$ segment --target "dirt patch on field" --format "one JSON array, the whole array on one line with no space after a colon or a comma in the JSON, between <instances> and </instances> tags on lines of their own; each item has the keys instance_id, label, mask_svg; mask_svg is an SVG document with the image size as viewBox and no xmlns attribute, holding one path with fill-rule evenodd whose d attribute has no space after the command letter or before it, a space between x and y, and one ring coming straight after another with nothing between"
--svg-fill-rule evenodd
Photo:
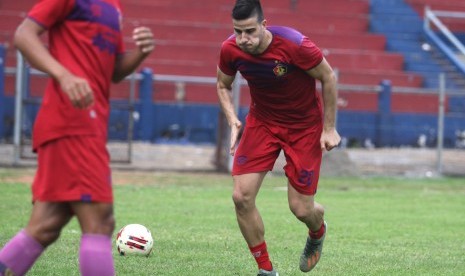
<instances>
[{"instance_id":1,"label":"dirt patch on field","mask_svg":"<svg viewBox=\"0 0 465 276\"><path fill-rule=\"evenodd\" d=\"M438 155L435 149L396 148L394 149L337 149L324 154L321 172L322 176L362 176L369 175L419 177L432 177L437 175L437 166ZM128 171L133 175L138 172L174 172L172 171L199 173L217 173L217 167L215 161L215 145L176 145L141 143L133 143L131 163L112 163L113 172L122 171ZM442 152L442 170L445 175L460 176L465 176L465 149L447 149ZM0 148L0 166L7 167L18 167L35 168L37 162L33 159L20 160L15 164L13 155L14 150L12 145L2 144ZM109 147L111 155L122 154L128 154L125 145L111 143ZM278 174L283 172L285 161L284 156L280 155L274 167L273 172ZM22 179L25 181L30 179Z\"/></svg>"},{"instance_id":2,"label":"dirt patch on field","mask_svg":"<svg viewBox=\"0 0 465 276\"><path fill-rule=\"evenodd\" d=\"M440 157L435 149L400 148L386 149L374 149L370 150L364 149L354 149L346 150L350 160L355 163L362 175L378 175L395 176L418 177L433 177L438 175L438 169L442 169L442 174L448 176L465 177L465 149L444 149ZM437 161L442 159L442 163Z\"/></svg>"}]
</instances>

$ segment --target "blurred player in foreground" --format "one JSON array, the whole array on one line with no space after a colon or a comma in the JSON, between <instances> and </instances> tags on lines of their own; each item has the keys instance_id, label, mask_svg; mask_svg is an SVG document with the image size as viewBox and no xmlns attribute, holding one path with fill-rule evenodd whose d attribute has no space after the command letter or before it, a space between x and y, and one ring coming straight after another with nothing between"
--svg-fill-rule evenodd
<instances>
[{"instance_id":1,"label":"blurred player in foreground","mask_svg":"<svg viewBox=\"0 0 465 276\"><path fill-rule=\"evenodd\" d=\"M119 0L41 0L34 5L16 31L14 39L15 44L32 66L46 73L50 76L41 107L34 126L33 139L33 148L38 154L38 167L32 187L32 211L28 225L14 236L0 251L0 275L24 275L48 246L57 240L63 227L76 215L82 231L79 253L79 264L81 275L115 276L111 237L114 230L113 199L109 155L106 149L110 83L120 81L135 70L154 48L152 31L144 26L133 29L134 51L124 53L121 8ZM49 48L44 46L39 37L48 30Z\"/></svg>"},{"instance_id":2,"label":"blurred player in foreground","mask_svg":"<svg viewBox=\"0 0 465 276\"><path fill-rule=\"evenodd\" d=\"M230 152L234 157L233 169L232 173L234 182L233 200L240 229L258 265L259 270L258 275L278 275L270 260L264 236L264 224L255 204L255 200L267 171L271 170L281 150L284 151L287 163L284 168L288 181L288 199L290 208L294 215L308 227L308 235L305 247L300 258L300 268L304 273L312 270L319 261L326 232L323 206L313 201L317 190L322 154L324 150L331 150L339 144L341 138L335 128L337 88L335 74L317 46L306 37L294 29L278 26L268 28L259 0L237 0L232 12L234 35L223 42L218 69L217 89L221 106L231 128L231 145ZM235 113L231 95L231 89L237 70L247 80L251 95L251 104L244 131L237 149L235 147L242 124ZM321 80L324 110L324 114L315 87L315 79Z\"/></svg>"}]
</instances>

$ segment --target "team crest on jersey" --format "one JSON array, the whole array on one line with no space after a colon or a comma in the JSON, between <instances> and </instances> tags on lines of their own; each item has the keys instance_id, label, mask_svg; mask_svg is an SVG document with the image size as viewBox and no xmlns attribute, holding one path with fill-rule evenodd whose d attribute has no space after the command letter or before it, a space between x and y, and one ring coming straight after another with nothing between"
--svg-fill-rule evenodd
<instances>
[{"instance_id":1,"label":"team crest on jersey","mask_svg":"<svg viewBox=\"0 0 465 276\"><path fill-rule=\"evenodd\" d=\"M287 66L283 64L278 61L275 61L276 65L273 69L274 74L278 77L280 77L284 76L287 72Z\"/></svg>"}]
</instances>

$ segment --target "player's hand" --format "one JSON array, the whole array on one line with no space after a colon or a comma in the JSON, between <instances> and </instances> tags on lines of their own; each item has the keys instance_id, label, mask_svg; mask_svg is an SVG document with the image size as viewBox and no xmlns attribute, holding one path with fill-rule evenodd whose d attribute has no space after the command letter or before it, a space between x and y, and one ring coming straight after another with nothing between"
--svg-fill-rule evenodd
<instances>
[{"instance_id":1,"label":"player's hand","mask_svg":"<svg viewBox=\"0 0 465 276\"><path fill-rule=\"evenodd\" d=\"M57 79L60 85L62 90L69 98L72 104L76 107L80 109L84 109L90 106L94 103L94 94L87 80L83 78L78 77L70 73L66 73L58 79Z\"/></svg>"},{"instance_id":2,"label":"player's hand","mask_svg":"<svg viewBox=\"0 0 465 276\"><path fill-rule=\"evenodd\" d=\"M321 149L329 151L338 146L341 140L341 138L335 128L331 128L329 129L323 129L320 140Z\"/></svg>"},{"instance_id":3,"label":"player's hand","mask_svg":"<svg viewBox=\"0 0 465 276\"><path fill-rule=\"evenodd\" d=\"M149 28L145 27L138 27L133 30L133 40L135 44L138 48L143 54L148 54L154 50L155 46L154 40L152 32Z\"/></svg>"},{"instance_id":4,"label":"player's hand","mask_svg":"<svg viewBox=\"0 0 465 276\"><path fill-rule=\"evenodd\" d=\"M242 127L242 124L238 119L231 124L231 129L230 152L231 156L234 156L235 150L235 148L239 134L240 131Z\"/></svg>"}]
</instances>

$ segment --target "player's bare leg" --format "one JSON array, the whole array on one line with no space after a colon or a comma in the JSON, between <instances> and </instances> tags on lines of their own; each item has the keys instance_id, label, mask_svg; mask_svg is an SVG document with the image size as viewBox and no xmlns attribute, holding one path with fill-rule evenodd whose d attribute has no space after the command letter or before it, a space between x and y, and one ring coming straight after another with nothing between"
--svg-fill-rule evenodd
<instances>
[{"instance_id":1,"label":"player's bare leg","mask_svg":"<svg viewBox=\"0 0 465 276\"><path fill-rule=\"evenodd\" d=\"M115 273L112 255L112 247L111 236L114 230L115 224L113 213L113 208L112 204L106 203L96 203L72 202L71 206L79 221L81 228L83 234L81 238L79 259L81 275L85 276L90 275L113 276Z\"/></svg>"},{"instance_id":2,"label":"player's bare leg","mask_svg":"<svg viewBox=\"0 0 465 276\"><path fill-rule=\"evenodd\" d=\"M297 219L298 219L307 225L307 227L312 231L318 231L323 223L324 211L323 206L318 203L314 201L314 196L305 195L298 192L293 186L288 183L288 200L290 209Z\"/></svg>"},{"instance_id":3,"label":"player's bare leg","mask_svg":"<svg viewBox=\"0 0 465 276\"><path fill-rule=\"evenodd\" d=\"M20 275L24 275L30 269L37 259L42 253L44 249L58 239L62 228L67 224L72 216L69 207L64 203L57 203L43 202L35 201L29 222L25 229L22 230L5 245L0 252L0 275Z\"/></svg>"},{"instance_id":4,"label":"player's bare leg","mask_svg":"<svg viewBox=\"0 0 465 276\"><path fill-rule=\"evenodd\" d=\"M113 211L113 205L109 203L99 203L91 202L93 203L81 202L72 202L71 205L72 209L79 221L81 228L83 234L99 234L106 235L110 237L113 233L115 226L115 221Z\"/></svg>"},{"instance_id":5,"label":"player's bare leg","mask_svg":"<svg viewBox=\"0 0 465 276\"><path fill-rule=\"evenodd\" d=\"M264 225L260 214L255 204L256 197L266 173L265 171L260 173L253 173L240 175L236 175L233 177L234 181L233 202L234 201L237 220L242 234L248 245L252 254L255 258L259 267L259 275L278 275L273 269L272 265L269 258L264 237Z\"/></svg>"},{"instance_id":6,"label":"player's bare leg","mask_svg":"<svg viewBox=\"0 0 465 276\"><path fill-rule=\"evenodd\" d=\"M264 241L264 224L257 208L255 204L255 200L262 182L267 172L261 173L253 173L233 176L234 184L233 199L238 223L243 236L247 243L251 246L256 245Z\"/></svg>"},{"instance_id":7,"label":"player's bare leg","mask_svg":"<svg viewBox=\"0 0 465 276\"><path fill-rule=\"evenodd\" d=\"M299 193L288 183L288 199L290 208L294 215L301 221L306 224L309 230L309 235L307 238L306 245L302 253L300 260L300 268L302 272L307 272L313 269L320 259L326 232L326 224L324 221L324 207L314 201L314 196L304 195Z\"/></svg>"},{"instance_id":8,"label":"player's bare leg","mask_svg":"<svg viewBox=\"0 0 465 276\"><path fill-rule=\"evenodd\" d=\"M72 213L67 203L47 202L42 202L36 201L33 206L31 217L27 226L25 229L26 233L32 237L45 247L47 247L58 239L62 228L67 224L72 217Z\"/></svg>"}]
</instances>

